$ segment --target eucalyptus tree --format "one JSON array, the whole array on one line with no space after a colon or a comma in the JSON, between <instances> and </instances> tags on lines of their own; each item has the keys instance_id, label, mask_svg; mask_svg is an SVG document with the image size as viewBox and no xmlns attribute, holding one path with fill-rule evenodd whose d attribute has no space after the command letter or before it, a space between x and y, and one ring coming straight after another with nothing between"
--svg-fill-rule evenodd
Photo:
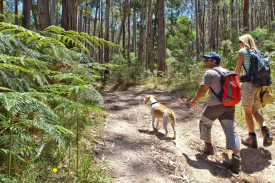
<instances>
[{"instance_id":1,"label":"eucalyptus tree","mask_svg":"<svg viewBox=\"0 0 275 183\"><path fill-rule=\"evenodd\" d=\"M44 30L46 28L51 25L51 21L49 9L49 0L38 0L38 10L39 24L39 28L40 30Z\"/></svg>"},{"instance_id":2,"label":"eucalyptus tree","mask_svg":"<svg viewBox=\"0 0 275 183\"><path fill-rule=\"evenodd\" d=\"M16 26L17 24L18 26L18 0L15 0L15 7L14 11L15 17L15 21L14 21Z\"/></svg>"},{"instance_id":3,"label":"eucalyptus tree","mask_svg":"<svg viewBox=\"0 0 275 183\"><path fill-rule=\"evenodd\" d=\"M22 22L22 26L25 28L30 29L31 25L31 9L32 1L30 0L23 0L23 13Z\"/></svg>"},{"instance_id":4,"label":"eucalyptus tree","mask_svg":"<svg viewBox=\"0 0 275 183\"><path fill-rule=\"evenodd\" d=\"M249 31L249 0L244 0L244 4L243 15L243 26L245 31Z\"/></svg>"},{"instance_id":5,"label":"eucalyptus tree","mask_svg":"<svg viewBox=\"0 0 275 183\"><path fill-rule=\"evenodd\" d=\"M165 61L166 55L166 47L165 30L165 1L163 0L159 0L158 3L158 72L165 72L166 70L166 65Z\"/></svg>"},{"instance_id":6,"label":"eucalyptus tree","mask_svg":"<svg viewBox=\"0 0 275 183\"><path fill-rule=\"evenodd\" d=\"M110 10L110 0L106 0L106 4L105 17L105 40L108 41L110 40L109 27ZM110 61L110 50L108 45L106 44L105 43L104 50L104 62L107 63Z\"/></svg>"},{"instance_id":7,"label":"eucalyptus tree","mask_svg":"<svg viewBox=\"0 0 275 183\"><path fill-rule=\"evenodd\" d=\"M3 14L4 12L4 0L0 0L0 13Z\"/></svg>"},{"instance_id":8,"label":"eucalyptus tree","mask_svg":"<svg viewBox=\"0 0 275 183\"><path fill-rule=\"evenodd\" d=\"M51 25L55 25L56 21L56 0L51 0L51 11L50 15L51 19Z\"/></svg>"},{"instance_id":9,"label":"eucalyptus tree","mask_svg":"<svg viewBox=\"0 0 275 183\"><path fill-rule=\"evenodd\" d=\"M66 30L72 30L77 31L77 6L78 0L62 0L62 17L61 26Z\"/></svg>"}]
</instances>

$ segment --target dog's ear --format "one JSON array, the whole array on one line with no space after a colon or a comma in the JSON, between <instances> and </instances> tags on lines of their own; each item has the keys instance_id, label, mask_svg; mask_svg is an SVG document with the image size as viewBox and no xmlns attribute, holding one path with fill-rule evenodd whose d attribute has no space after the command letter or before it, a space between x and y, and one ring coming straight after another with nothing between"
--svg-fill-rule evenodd
<instances>
[{"instance_id":1,"label":"dog's ear","mask_svg":"<svg viewBox=\"0 0 275 183\"><path fill-rule=\"evenodd\" d=\"M144 99L145 104L147 104L148 101L150 97L149 96L145 96L147 97Z\"/></svg>"},{"instance_id":2,"label":"dog's ear","mask_svg":"<svg viewBox=\"0 0 275 183\"><path fill-rule=\"evenodd\" d=\"M153 94L153 98L156 99L156 98Z\"/></svg>"}]
</instances>

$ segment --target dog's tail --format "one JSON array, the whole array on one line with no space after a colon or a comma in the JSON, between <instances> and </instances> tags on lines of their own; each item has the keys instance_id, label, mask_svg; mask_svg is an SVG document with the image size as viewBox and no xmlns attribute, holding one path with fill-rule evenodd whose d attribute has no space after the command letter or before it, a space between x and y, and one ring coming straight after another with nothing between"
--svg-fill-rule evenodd
<instances>
[{"instance_id":1,"label":"dog's tail","mask_svg":"<svg viewBox=\"0 0 275 183\"><path fill-rule=\"evenodd\" d=\"M172 111L171 110L171 114L170 118L173 122L176 126L176 116L174 112Z\"/></svg>"}]
</instances>

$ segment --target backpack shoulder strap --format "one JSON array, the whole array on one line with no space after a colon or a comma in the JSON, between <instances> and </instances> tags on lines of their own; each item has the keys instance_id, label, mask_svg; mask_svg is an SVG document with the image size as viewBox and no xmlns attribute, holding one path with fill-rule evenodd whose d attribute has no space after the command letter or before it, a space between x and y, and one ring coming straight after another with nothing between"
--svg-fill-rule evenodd
<instances>
[{"instance_id":1,"label":"backpack shoulder strap","mask_svg":"<svg viewBox=\"0 0 275 183\"><path fill-rule=\"evenodd\" d=\"M243 66L243 70L244 69L246 74L249 74L246 69L244 65L244 60L242 66ZM248 48L246 49L249 54L249 59L251 55L251 50Z\"/></svg>"},{"instance_id":2,"label":"backpack shoulder strap","mask_svg":"<svg viewBox=\"0 0 275 183\"><path fill-rule=\"evenodd\" d=\"M221 75L219 76L224 76L222 72L215 68L210 69L213 70L219 73ZM210 89L216 97L220 100L218 96L218 94L216 94L214 90L210 87L209 86Z\"/></svg>"},{"instance_id":3,"label":"backpack shoulder strap","mask_svg":"<svg viewBox=\"0 0 275 183\"><path fill-rule=\"evenodd\" d=\"M212 68L211 70L213 70L217 72L222 76L224 76L224 75L220 70L216 68Z\"/></svg>"}]
</instances>

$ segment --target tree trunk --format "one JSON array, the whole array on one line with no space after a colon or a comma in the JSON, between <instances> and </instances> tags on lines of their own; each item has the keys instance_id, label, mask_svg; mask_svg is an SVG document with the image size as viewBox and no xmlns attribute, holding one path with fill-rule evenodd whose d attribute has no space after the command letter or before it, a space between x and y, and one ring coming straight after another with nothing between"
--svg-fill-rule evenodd
<instances>
[{"instance_id":1,"label":"tree trunk","mask_svg":"<svg viewBox=\"0 0 275 183\"><path fill-rule=\"evenodd\" d=\"M216 13L215 0L212 0L212 6L211 10L212 12L211 17L210 32L211 30L210 34L210 38L209 43L210 41L210 47L211 51L215 50L216 48L215 42L216 38L215 40L216 33L215 35L216 29Z\"/></svg>"},{"instance_id":2,"label":"tree trunk","mask_svg":"<svg viewBox=\"0 0 275 183\"><path fill-rule=\"evenodd\" d=\"M203 13L202 24L202 49L203 55L205 52L205 25L204 27L205 21L205 1L204 3Z\"/></svg>"},{"instance_id":3,"label":"tree trunk","mask_svg":"<svg viewBox=\"0 0 275 183\"><path fill-rule=\"evenodd\" d=\"M22 22L22 26L27 29L30 29L31 15L30 13L31 9L31 0L23 0L23 13Z\"/></svg>"},{"instance_id":4,"label":"tree trunk","mask_svg":"<svg viewBox=\"0 0 275 183\"><path fill-rule=\"evenodd\" d=\"M96 36L96 29L97 23L97 19L98 15L97 17L99 7L100 5L100 0L98 0L97 3L95 15L94 24L93 32L93 36ZM92 48L92 55L91 53L92 58L95 58L95 50L96 49Z\"/></svg>"},{"instance_id":5,"label":"tree trunk","mask_svg":"<svg viewBox=\"0 0 275 183\"><path fill-rule=\"evenodd\" d=\"M137 55L137 29L136 14L136 7L134 7L133 14L133 39L132 43L133 45L133 51L135 54L136 57Z\"/></svg>"},{"instance_id":6,"label":"tree trunk","mask_svg":"<svg viewBox=\"0 0 275 183\"><path fill-rule=\"evenodd\" d=\"M196 48L197 52L196 50L197 56L197 60L199 60L200 50L200 45L199 30L199 25L198 10L198 0L195 0L195 12L196 28Z\"/></svg>"},{"instance_id":7,"label":"tree trunk","mask_svg":"<svg viewBox=\"0 0 275 183\"><path fill-rule=\"evenodd\" d=\"M106 0L106 4L105 17L105 40L108 41L110 40L109 35L109 25L110 9L110 0ZM105 42L104 51L104 62L107 63L110 61L109 47Z\"/></svg>"},{"instance_id":8,"label":"tree trunk","mask_svg":"<svg viewBox=\"0 0 275 183\"><path fill-rule=\"evenodd\" d=\"M273 9L274 7L272 5L272 0L268 0L268 4L270 5L268 5L270 9L269 12L270 16L269 14L270 18L269 21L270 19L270 24L269 22L270 26L270 30L273 30L273 27L271 23L274 21Z\"/></svg>"},{"instance_id":9,"label":"tree trunk","mask_svg":"<svg viewBox=\"0 0 275 183\"><path fill-rule=\"evenodd\" d=\"M15 25L18 25L18 0L15 0Z\"/></svg>"},{"instance_id":10,"label":"tree trunk","mask_svg":"<svg viewBox=\"0 0 275 183\"><path fill-rule=\"evenodd\" d=\"M78 26L77 24L78 30L77 28L78 32L82 32L82 27L83 21L82 23L83 17L83 9L84 8L80 7L78 13Z\"/></svg>"},{"instance_id":11,"label":"tree trunk","mask_svg":"<svg viewBox=\"0 0 275 183\"><path fill-rule=\"evenodd\" d=\"M145 11L145 7L142 6L140 14L140 38L139 51L139 55L140 65L143 66L144 66L144 56L143 58L144 54L142 53L144 52L143 48L144 49L143 45L142 45L144 41L144 30L143 32L144 27Z\"/></svg>"},{"instance_id":12,"label":"tree trunk","mask_svg":"<svg viewBox=\"0 0 275 183\"><path fill-rule=\"evenodd\" d=\"M130 56L130 52L131 44L130 42L131 38L131 34L130 36L131 32L130 30L131 28L131 21L130 23L131 17L131 5L130 7L131 3L131 0L129 2L129 7L127 11L128 11L128 39L127 50L127 54L128 64L130 67L130 61L131 63Z\"/></svg>"},{"instance_id":13,"label":"tree trunk","mask_svg":"<svg viewBox=\"0 0 275 183\"><path fill-rule=\"evenodd\" d=\"M86 2L85 8L85 12L84 21L85 19L84 24L84 32L87 33L87 30L88 26L87 28L88 20L88 2Z\"/></svg>"},{"instance_id":14,"label":"tree trunk","mask_svg":"<svg viewBox=\"0 0 275 183\"><path fill-rule=\"evenodd\" d=\"M153 11L152 10L152 0L149 0L149 22L148 20L149 26L148 28L150 32L150 42L149 40L150 45L149 43L150 48L149 61L150 66L150 70L153 74L154 68L154 44L153 40L154 41L153 37L154 33L154 30L152 24L153 23L152 20Z\"/></svg>"},{"instance_id":15,"label":"tree trunk","mask_svg":"<svg viewBox=\"0 0 275 183\"><path fill-rule=\"evenodd\" d=\"M118 43L119 45L121 40L121 36L122 34L123 53L125 53L126 46L125 43L125 22L127 15L128 0L126 0L123 7L123 17L122 17L120 30L118 38Z\"/></svg>"},{"instance_id":16,"label":"tree trunk","mask_svg":"<svg viewBox=\"0 0 275 183\"><path fill-rule=\"evenodd\" d=\"M237 5L236 5L238 8L238 12L239 16L238 14L237 27L237 34L239 34L239 32L241 29L242 28L241 23L241 8L242 10L241 6L241 2L240 4L239 0L237 0Z\"/></svg>"},{"instance_id":17,"label":"tree trunk","mask_svg":"<svg viewBox=\"0 0 275 183\"><path fill-rule=\"evenodd\" d=\"M31 10L33 18L33 23L36 30L39 30L39 26L38 13L38 5L34 3L32 3L31 6Z\"/></svg>"},{"instance_id":18,"label":"tree trunk","mask_svg":"<svg viewBox=\"0 0 275 183\"><path fill-rule=\"evenodd\" d=\"M51 0L51 25L55 25L55 21L56 9L56 0Z\"/></svg>"},{"instance_id":19,"label":"tree trunk","mask_svg":"<svg viewBox=\"0 0 275 183\"><path fill-rule=\"evenodd\" d=\"M77 8L76 4L77 0L62 0L62 15L61 26L66 30L70 30L77 31Z\"/></svg>"},{"instance_id":20,"label":"tree trunk","mask_svg":"<svg viewBox=\"0 0 275 183\"><path fill-rule=\"evenodd\" d=\"M3 14L4 14L4 0L0 0L0 13Z\"/></svg>"},{"instance_id":21,"label":"tree trunk","mask_svg":"<svg viewBox=\"0 0 275 183\"><path fill-rule=\"evenodd\" d=\"M103 3L101 0L100 13L100 28L99 32L100 36L98 37L103 38L103 11L104 5L103 7ZM102 63L103 63L103 50L101 49L99 49L99 62Z\"/></svg>"},{"instance_id":22,"label":"tree trunk","mask_svg":"<svg viewBox=\"0 0 275 183\"><path fill-rule=\"evenodd\" d=\"M216 46L216 51L218 54L219 46L219 18L220 14L219 11L220 13L219 8L219 4L217 7L217 11L216 26L216 34L215 39L216 37L216 41L215 48Z\"/></svg>"},{"instance_id":23,"label":"tree trunk","mask_svg":"<svg viewBox=\"0 0 275 183\"><path fill-rule=\"evenodd\" d=\"M164 0L159 0L158 3L158 39L158 72L165 72L166 70L165 60L166 58L166 47L165 30L165 4Z\"/></svg>"},{"instance_id":24,"label":"tree trunk","mask_svg":"<svg viewBox=\"0 0 275 183\"><path fill-rule=\"evenodd\" d=\"M226 31L227 33L228 31L227 32L228 29L226 28L228 27L227 18L227 5L224 4L223 9L223 21L224 23L223 27L226 27L222 29L227 29ZM222 37L223 40L224 38L224 40L228 39L228 34L224 34Z\"/></svg>"},{"instance_id":25,"label":"tree trunk","mask_svg":"<svg viewBox=\"0 0 275 183\"><path fill-rule=\"evenodd\" d=\"M145 16L144 23L145 29L143 43L142 42L143 48L143 57L145 61L146 71L148 68L148 56L147 52L148 54L147 48L148 50L148 8L146 4L145 11Z\"/></svg>"},{"instance_id":26,"label":"tree trunk","mask_svg":"<svg viewBox=\"0 0 275 183\"><path fill-rule=\"evenodd\" d=\"M122 32L122 36L123 40L122 38L123 46L123 51L124 55L126 51L126 33L125 29L126 31L125 27L126 29L125 23L126 19L128 12L127 14L128 10L128 2L129 4L128 0L125 0L124 8L123 15L124 13L123 17L124 21L123 19Z\"/></svg>"},{"instance_id":27,"label":"tree trunk","mask_svg":"<svg viewBox=\"0 0 275 183\"><path fill-rule=\"evenodd\" d=\"M254 30L254 15L255 7L251 6L251 10L250 21L250 30ZM254 4L254 0L251 0L252 4Z\"/></svg>"},{"instance_id":28,"label":"tree trunk","mask_svg":"<svg viewBox=\"0 0 275 183\"><path fill-rule=\"evenodd\" d=\"M39 30L43 30L49 26L51 25L49 10L49 1L47 0L38 0L38 9L39 25Z\"/></svg>"},{"instance_id":29,"label":"tree trunk","mask_svg":"<svg viewBox=\"0 0 275 183\"><path fill-rule=\"evenodd\" d=\"M273 0L273 16L275 20L275 0ZM273 25L273 29L275 29L275 25Z\"/></svg>"},{"instance_id":30,"label":"tree trunk","mask_svg":"<svg viewBox=\"0 0 275 183\"><path fill-rule=\"evenodd\" d=\"M244 4L243 15L243 27L245 31L249 31L249 0L244 0Z\"/></svg>"},{"instance_id":31,"label":"tree trunk","mask_svg":"<svg viewBox=\"0 0 275 183\"><path fill-rule=\"evenodd\" d=\"M234 16L235 18L234 13L234 7L233 6L234 0L232 0L230 1L230 5L231 15L230 13L231 17L230 15L231 21L231 29L232 30L236 27L235 26L235 22L234 24L235 20ZM232 38L233 34L232 36L232 31L231 32L230 30L230 38Z\"/></svg>"}]
</instances>

